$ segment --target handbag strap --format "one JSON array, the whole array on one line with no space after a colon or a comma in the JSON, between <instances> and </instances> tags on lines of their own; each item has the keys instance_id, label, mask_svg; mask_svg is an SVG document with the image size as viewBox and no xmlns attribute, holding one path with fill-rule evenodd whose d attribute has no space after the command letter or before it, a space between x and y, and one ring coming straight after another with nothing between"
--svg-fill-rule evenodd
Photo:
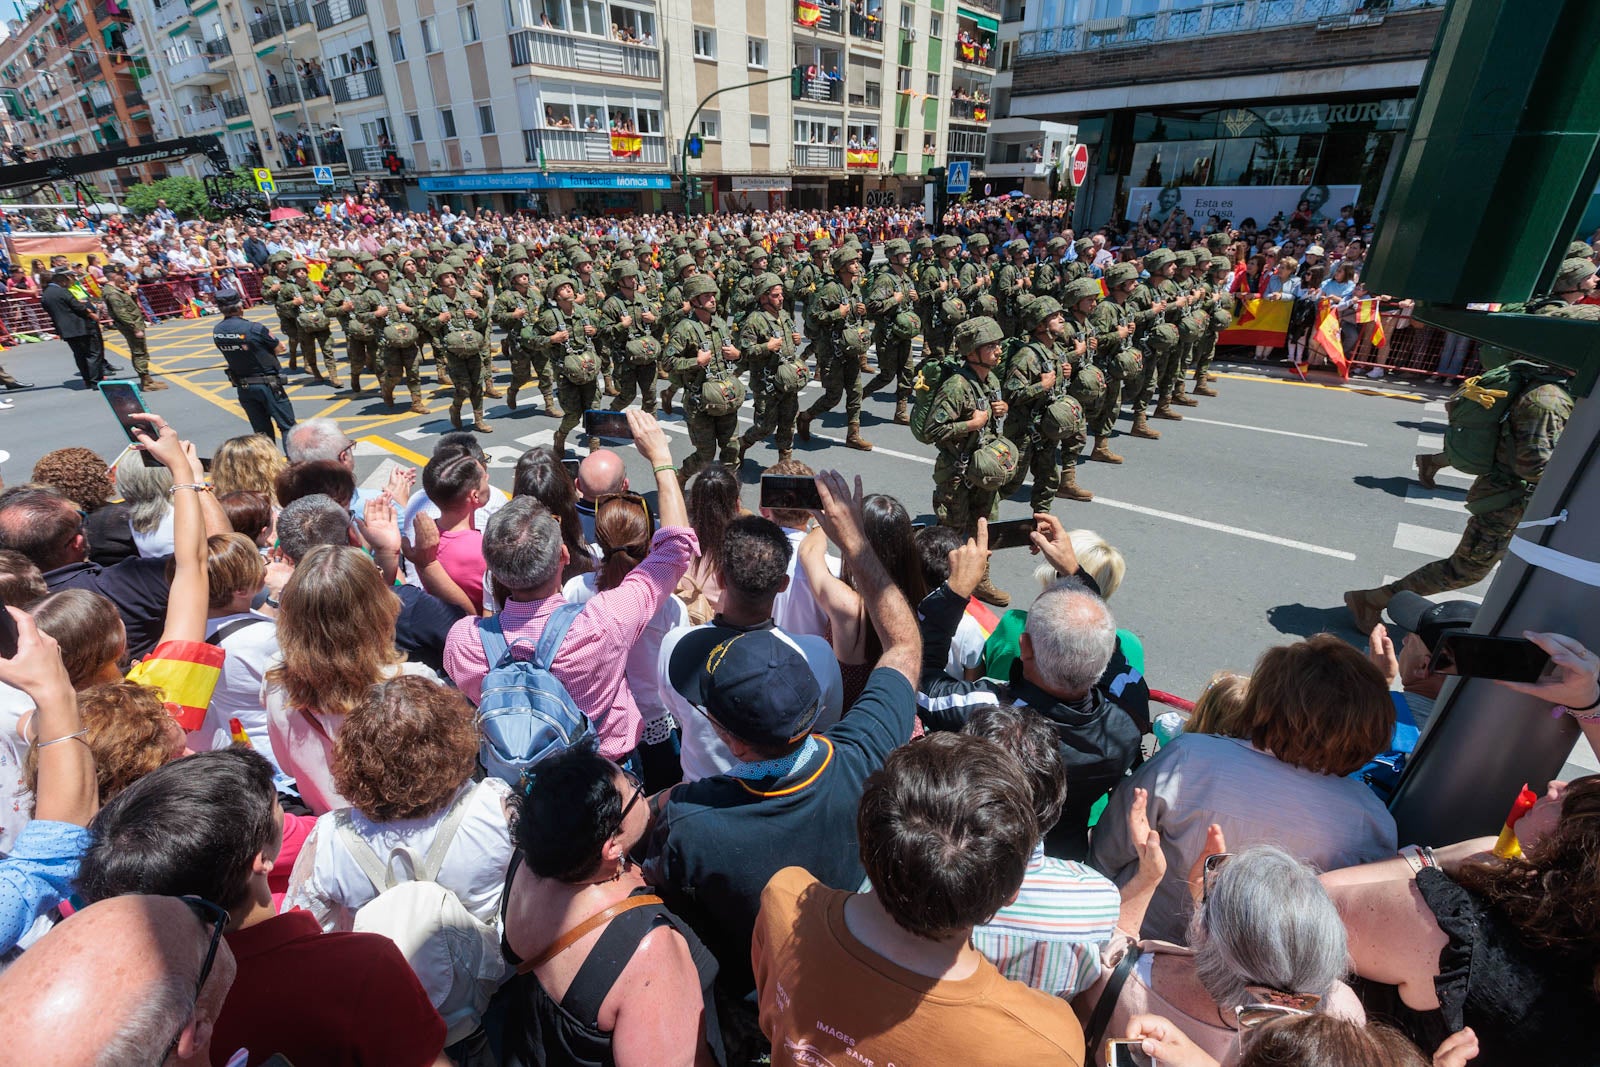
<instances>
[{"instance_id":1,"label":"handbag strap","mask_svg":"<svg viewBox=\"0 0 1600 1067\"><path fill-rule=\"evenodd\" d=\"M517 969L517 974L525 974L559 955L596 928L619 915L637 908L665 904L661 897L651 894L628 897L586 918L565 932L536 956L523 962Z\"/></svg>"},{"instance_id":2,"label":"handbag strap","mask_svg":"<svg viewBox=\"0 0 1600 1067\"><path fill-rule=\"evenodd\" d=\"M1092 1056L1102 1043L1126 982L1133 972L1142 953L1139 943L1133 942L1113 971L1084 1028L1086 1054Z\"/></svg>"}]
</instances>

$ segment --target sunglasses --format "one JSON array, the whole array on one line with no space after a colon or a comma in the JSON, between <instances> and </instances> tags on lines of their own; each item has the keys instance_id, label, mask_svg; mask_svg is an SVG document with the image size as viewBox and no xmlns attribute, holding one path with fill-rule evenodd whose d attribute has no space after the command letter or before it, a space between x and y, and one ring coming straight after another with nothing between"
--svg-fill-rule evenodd
<instances>
[{"instance_id":1,"label":"sunglasses","mask_svg":"<svg viewBox=\"0 0 1600 1067\"><path fill-rule=\"evenodd\" d=\"M1208 855L1204 862L1202 872L1202 903L1207 902L1214 880L1217 875L1232 857L1231 853L1224 852Z\"/></svg>"},{"instance_id":2,"label":"sunglasses","mask_svg":"<svg viewBox=\"0 0 1600 1067\"><path fill-rule=\"evenodd\" d=\"M621 771L633 788L633 794L623 808L618 821L625 820L631 810L645 795L645 787L641 778L629 769L618 766Z\"/></svg>"},{"instance_id":3,"label":"sunglasses","mask_svg":"<svg viewBox=\"0 0 1600 1067\"><path fill-rule=\"evenodd\" d=\"M195 984L195 999L197 1003L212 971L220 944L231 917L228 911L217 904L196 895L186 895L179 898L204 926L210 925L211 931L208 947ZM179 1033L174 1035L162 1062L169 1058L177 1048L182 1030L181 1025Z\"/></svg>"}]
</instances>

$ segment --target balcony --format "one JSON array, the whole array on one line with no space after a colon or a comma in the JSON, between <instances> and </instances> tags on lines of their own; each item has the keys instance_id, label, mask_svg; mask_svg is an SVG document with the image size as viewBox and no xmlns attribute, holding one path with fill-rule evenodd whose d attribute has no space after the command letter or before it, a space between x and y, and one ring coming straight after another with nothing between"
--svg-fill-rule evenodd
<instances>
[{"instance_id":1,"label":"balcony","mask_svg":"<svg viewBox=\"0 0 1600 1067\"><path fill-rule=\"evenodd\" d=\"M394 149L375 146L351 146L347 148L349 168L354 172L386 172L383 162L385 158ZM412 165L410 160L402 157L403 169L409 171Z\"/></svg>"},{"instance_id":2,"label":"balcony","mask_svg":"<svg viewBox=\"0 0 1600 1067\"><path fill-rule=\"evenodd\" d=\"M984 124L988 124L990 117L990 102L967 99L951 99L950 104L949 115L954 120Z\"/></svg>"},{"instance_id":3,"label":"balcony","mask_svg":"<svg viewBox=\"0 0 1600 1067\"><path fill-rule=\"evenodd\" d=\"M100 0L95 7L95 12L99 23L103 24L109 21L119 19L126 19L130 20L134 17L126 4L119 3L114 5L107 0Z\"/></svg>"},{"instance_id":4,"label":"balcony","mask_svg":"<svg viewBox=\"0 0 1600 1067\"><path fill-rule=\"evenodd\" d=\"M341 104L382 95L383 89L380 71L374 67L342 76L337 76L331 79L332 94L334 101Z\"/></svg>"},{"instance_id":5,"label":"balcony","mask_svg":"<svg viewBox=\"0 0 1600 1067\"><path fill-rule=\"evenodd\" d=\"M793 147L792 165L797 168L836 170L843 170L845 161L845 150L843 146L835 146L795 143Z\"/></svg>"},{"instance_id":6,"label":"balcony","mask_svg":"<svg viewBox=\"0 0 1600 1067\"><path fill-rule=\"evenodd\" d=\"M1008 24L1021 22L1025 20L1026 6L1021 0L1005 0L1002 10L1001 23Z\"/></svg>"},{"instance_id":7,"label":"balcony","mask_svg":"<svg viewBox=\"0 0 1600 1067\"><path fill-rule=\"evenodd\" d=\"M320 0L312 6L315 23L319 30L325 30L346 21L366 15L366 0Z\"/></svg>"},{"instance_id":8,"label":"balcony","mask_svg":"<svg viewBox=\"0 0 1600 1067\"><path fill-rule=\"evenodd\" d=\"M1067 25L1022 33L1019 43L1019 56L1065 54L1266 31L1299 26L1320 29L1342 29L1381 24L1386 17L1418 10L1441 10L1438 0L1389 0L1379 5L1366 0L1212 0L1180 10L1160 11L1145 15L1086 20L1076 25Z\"/></svg>"},{"instance_id":9,"label":"balcony","mask_svg":"<svg viewBox=\"0 0 1600 1067\"><path fill-rule=\"evenodd\" d=\"M214 106L206 109L197 109L192 112L181 117L181 124L188 134L197 135L214 130L224 124L224 116L220 108Z\"/></svg>"},{"instance_id":10,"label":"balcony","mask_svg":"<svg viewBox=\"0 0 1600 1067\"><path fill-rule=\"evenodd\" d=\"M851 36L863 41L882 44L884 39L884 24L882 20L882 11L881 6L877 11L861 14L852 11L848 17L849 32Z\"/></svg>"},{"instance_id":11,"label":"balcony","mask_svg":"<svg viewBox=\"0 0 1600 1067\"><path fill-rule=\"evenodd\" d=\"M144 42L142 32L136 24L130 24L124 28L123 34L124 50L129 53L142 53L144 49Z\"/></svg>"},{"instance_id":12,"label":"balcony","mask_svg":"<svg viewBox=\"0 0 1600 1067\"><path fill-rule=\"evenodd\" d=\"M653 46L633 45L549 29L520 29L510 35L512 66L535 65L594 73L624 76L659 81L661 76L660 51Z\"/></svg>"},{"instance_id":13,"label":"balcony","mask_svg":"<svg viewBox=\"0 0 1600 1067\"><path fill-rule=\"evenodd\" d=\"M964 64L993 70L997 69L999 50L992 35L984 31L969 32L963 29L957 36L954 59Z\"/></svg>"},{"instance_id":14,"label":"balcony","mask_svg":"<svg viewBox=\"0 0 1600 1067\"><path fill-rule=\"evenodd\" d=\"M312 14L303 2L283 4L275 4L258 17L253 17L250 23L250 36L253 44L259 44L269 39L294 30L302 26L312 25Z\"/></svg>"},{"instance_id":15,"label":"balcony","mask_svg":"<svg viewBox=\"0 0 1600 1067\"><path fill-rule=\"evenodd\" d=\"M546 163L569 162L614 166L632 164L666 164L665 138L659 134L611 134L605 131L543 128L523 131L527 162L536 163L542 147Z\"/></svg>"},{"instance_id":16,"label":"balcony","mask_svg":"<svg viewBox=\"0 0 1600 1067\"><path fill-rule=\"evenodd\" d=\"M795 0L795 24L802 29L817 33L843 34L843 8L836 2L830 3L825 0Z\"/></svg>"},{"instance_id":17,"label":"balcony","mask_svg":"<svg viewBox=\"0 0 1600 1067\"><path fill-rule=\"evenodd\" d=\"M72 44L87 36L88 32L86 24L82 20L63 24L64 38L67 44Z\"/></svg>"},{"instance_id":18,"label":"balcony","mask_svg":"<svg viewBox=\"0 0 1600 1067\"><path fill-rule=\"evenodd\" d=\"M845 83L839 79L832 79L819 75L815 77L803 80L802 99L809 101L842 104L845 98Z\"/></svg>"},{"instance_id":19,"label":"balcony","mask_svg":"<svg viewBox=\"0 0 1600 1067\"><path fill-rule=\"evenodd\" d=\"M984 173L990 177L1005 178L1044 179L1049 177L1055 168L1050 162L1038 161L1014 162L996 162L991 160L984 166Z\"/></svg>"},{"instance_id":20,"label":"balcony","mask_svg":"<svg viewBox=\"0 0 1600 1067\"><path fill-rule=\"evenodd\" d=\"M97 103L92 106L92 116L95 118L104 118L115 113L115 106L114 101L108 99L103 103Z\"/></svg>"},{"instance_id":21,"label":"balcony","mask_svg":"<svg viewBox=\"0 0 1600 1067\"><path fill-rule=\"evenodd\" d=\"M172 86L177 87L192 83L198 84L224 82L228 77L227 72L214 69L205 55L195 55L167 66L167 79Z\"/></svg>"},{"instance_id":22,"label":"balcony","mask_svg":"<svg viewBox=\"0 0 1600 1067\"><path fill-rule=\"evenodd\" d=\"M205 40L203 44L203 51L214 63L226 61L232 59L232 48L227 36L223 35L217 38Z\"/></svg>"},{"instance_id":23,"label":"balcony","mask_svg":"<svg viewBox=\"0 0 1600 1067\"><path fill-rule=\"evenodd\" d=\"M166 3L157 3L153 5L153 23L156 30L164 29L190 17L188 7L184 0L170 0Z\"/></svg>"},{"instance_id":24,"label":"balcony","mask_svg":"<svg viewBox=\"0 0 1600 1067\"><path fill-rule=\"evenodd\" d=\"M117 151L124 150L130 147L126 140L117 138L102 140L96 147L96 151Z\"/></svg>"},{"instance_id":25,"label":"balcony","mask_svg":"<svg viewBox=\"0 0 1600 1067\"><path fill-rule=\"evenodd\" d=\"M880 155L878 148L853 148L847 147L845 158L847 168L854 169L876 169L879 163Z\"/></svg>"},{"instance_id":26,"label":"balcony","mask_svg":"<svg viewBox=\"0 0 1600 1067\"><path fill-rule=\"evenodd\" d=\"M248 102L245 98L237 96L224 96L215 98L225 119L238 118L249 114L249 107Z\"/></svg>"},{"instance_id":27,"label":"balcony","mask_svg":"<svg viewBox=\"0 0 1600 1067\"><path fill-rule=\"evenodd\" d=\"M274 85L269 84L266 88L266 94L271 108L276 109L290 106L301 103L302 97L299 86L291 82Z\"/></svg>"}]
</instances>

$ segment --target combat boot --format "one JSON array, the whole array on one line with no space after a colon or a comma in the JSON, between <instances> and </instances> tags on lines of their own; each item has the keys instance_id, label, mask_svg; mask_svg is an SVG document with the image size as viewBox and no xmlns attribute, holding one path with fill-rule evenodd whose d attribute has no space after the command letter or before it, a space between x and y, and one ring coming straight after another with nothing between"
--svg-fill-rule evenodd
<instances>
[{"instance_id":1,"label":"combat boot","mask_svg":"<svg viewBox=\"0 0 1600 1067\"><path fill-rule=\"evenodd\" d=\"M552 391L547 389L541 392L542 400L548 416L555 418L563 418L565 413L556 399Z\"/></svg>"},{"instance_id":2,"label":"combat boot","mask_svg":"<svg viewBox=\"0 0 1600 1067\"><path fill-rule=\"evenodd\" d=\"M520 383L513 382L506 390L505 395L508 410L513 411L517 410L517 394L520 388Z\"/></svg>"},{"instance_id":3,"label":"combat boot","mask_svg":"<svg viewBox=\"0 0 1600 1067\"><path fill-rule=\"evenodd\" d=\"M491 381L484 386L483 397L488 398L499 399L504 397L504 392L496 385Z\"/></svg>"},{"instance_id":4,"label":"combat boot","mask_svg":"<svg viewBox=\"0 0 1600 1067\"><path fill-rule=\"evenodd\" d=\"M660 396L661 402L661 407L663 414L668 415L673 414L673 402L674 389L670 387L662 392Z\"/></svg>"},{"instance_id":5,"label":"combat boot","mask_svg":"<svg viewBox=\"0 0 1600 1067\"><path fill-rule=\"evenodd\" d=\"M411 413L420 414L428 414L429 410L425 402L418 392L413 391L411 404L409 409Z\"/></svg>"},{"instance_id":6,"label":"combat boot","mask_svg":"<svg viewBox=\"0 0 1600 1067\"><path fill-rule=\"evenodd\" d=\"M909 416L907 399L903 396L898 398L893 418L893 423L901 425L909 425Z\"/></svg>"},{"instance_id":7,"label":"combat boot","mask_svg":"<svg viewBox=\"0 0 1600 1067\"><path fill-rule=\"evenodd\" d=\"M1061 469L1061 481L1057 491L1058 495L1074 501L1083 502L1092 501L1094 495L1090 491L1083 489L1077 485L1075 477L1076 464L1065 464Z\"/></svg>"},{"instance_id":8,"label":"combat boot","mask_svg":"<svg viewBox=\"0 0 1600 1067\"><path fill-rule=\"evenodd\" d=\"M478 407L474 405L474 420L472 426L473 430L480 433L493 433L492 427L488 425L483 411Z\"/></svg>"},{"instance_id":9,"label":"combat boot","mask_svg":"<svg viewBox=\"0 0 1600 1067\"><path fill-rule=\"evenodd\" d=\"M811 438L810 431L810 426L813 416L808 412L802 412L797 415L795 435L801 441L809 442Z\"/></svg>"},{"instance_id":10,"label":"combat boot","mask_svg":"<svg viewBox=\"0 0 1600 1067\"><path fill-rule=\"evenodd\" d=\"M360 393L362 389L360 382L360 371L352 371L351 376L351 381L350 386L352 393Z\"/></svg>"},{"instance_id":11,"label":"combat boot","mask_svg":"<svg viewBox=\"0 0 1600 1067\"><path fill-rule=\"evenodd\" d=\"M395 403L394 396L396 382L386 379L381 381L380 386L382 400L386 407L393 407Z\"/></svg>"},{"instance_id":12,"label":"combat boot","mask_svg":"<svg viewBox=\"0 0 1600 1067\"><path fill-rule=\"evenodd\" d=\"M1090 460L1114 464L1120 464L1124 463L1124 457L1115 453L1109 448L1106 437L1096 437L1094 448L1090 455Z\"/></svg>"},{"instance_id":13,"label":"combat boot","mask_svg":"<svg viewBox=\"0 0 1600 1067\"><path fill-rule=\"evenodd\" d=\"M1130 432L1131 436L1144 439L1159 440L1161 436L1160 432L1155 430L1149 425L1147 417L1141 406L1136 412Z\"/></svg>"},{"instance_id":14,"label":"combat boot","mask_svg":"<svg viewBox=\"0 0 1600 1067\"><path fill-rule=\"evenodd\" d=\"M1170 399L1171 403L1189 407L1198 406L1198 402L1186 394L1185 388L1181 381L1175 385L1175 387L1172 395Z\"/></svg>"},{"instance_id":15,"label":"combat boot","mask_svg":"<svg viewBox=\"0 0 1600 1067\"><path fill-rule=\"evenodd\" d=\"M1152 417L1159 419L1163 419L1173 421L1182 421L1183 416L1172 409L1170 399L1164 399L1158 405Z\"/></svg>"},{"instance_id":16,"label":"combat boot","mask_svg":"<svg viewBox=\"0 0 1600 1067\"><path fill-rule=\"evenodd\" d=\"M1343 595L1343 600L1352 617L1356 629L1363 634L1370 633L1381 620L1381 614L1393 595L1385 586L1373 589L1347 591Z\"/></svg>"},{"instance_id":17,"label":"combat boot","mask_svg":"<svg viewBox=\"0 0 1600 1067\"><path fill-rule=\"evenodd\" d=\"M1420 454L1415 457L1415 463L1418 473L1418 482L1426 488L1432 489L1437 488L1436 478L1438 471L1449 466L1448 459L1442 454Z\"/></svg>"},{"instance_id":18,"label":"combat boot","mask_svg":"<svg viewBox=\"0 0 1600 1067\"><path fill-rule=\"evenodd\" d=\"M607 373L604 377L604 395L611 397L615 397L620 395L620 391L614 383L613 376Z\"/></svg>"},{"instance_id":19,"label":"combat boot","mask_svg":"<svg viewBox=\"0 0 1600 1067\"><path fill-rule=\"evenodd\" d=\"M462 413L463 401L458 397L452 400L449 409L449 419L454 429L461 430L463 426L461 414Z\"/></svg>"},{"instance_id":20,"label":"combat boot","mask_svg":"<svg viewBox=\"0 0 1600 1067\"><path fill-rule=\"evenodd\" d=\"M1218 395L1217 391L1210 387L1208 383L1213 377L1209 375L1203 375L1198 377L1191 391L1195 396L1214 397Z\"/></svg>"},{"instance_id":21,"label":"combat boot","mask_svg":"<svg viewBox=\"0 0 1600 1067\"><path fill-rule=\"evenodd\" d=\"M986 564L984 576L981 582L974 590L974 595L979 599L995 606L1002 607L1008 606L1011 600L1008 594L996 587L991 581L988 564Z\"/></svg>"},{"instance_id":22,"label":"combat boot","mask_svg":"<svg viewBox=\"0 0 1600 1067\"><path fill-rule=\"evenodd\" d=\"M871 451L873 447L872 443L861 437L859 422L853 422L849 424L847 436L845 443L848 447L863 451Z\"/></svg>"}]
</instances>

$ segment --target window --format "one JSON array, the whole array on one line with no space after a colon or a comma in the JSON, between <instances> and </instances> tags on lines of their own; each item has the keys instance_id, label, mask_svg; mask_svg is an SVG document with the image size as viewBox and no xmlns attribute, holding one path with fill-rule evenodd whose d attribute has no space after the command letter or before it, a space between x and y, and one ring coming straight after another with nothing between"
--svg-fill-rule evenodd
<instances>
[{"instance_id":1,"label":"window","mask_svg":"<svg viewBox=\"0 0 1600 1067\"><path fill-rule=\"evenodd\" d=\"M766 39L751 37L748 41L748 64L750 68L763 70L767 69L767 58L768 52Z\"/></svg>"},{"instance_id":2,"label":"window","mask_svg":"<svg viewBox=\"0 0 1600 1067\"><path fill-rule=\"evenodd\" d=\"M760 115L750 115L750 143L766 145L770 143L770 121L768 116Z\"/></svg>"},{"instance_id":3,"label":"window","mask_svg":"<svg viewBox=\"0 0 1600 1067\"><path fill-rule=\"evenodd\" d=\"M693 54L696 59L716 60L716 33L714 29L696 26L693 29Z\"/></svg>"},{"instance_id":4,"label":"window","mask_svg":"<svg viewBox=\"0 0 1600 1067\"><path fill-rule=\"evenodd\" d=\"M929 33L929 37L938 38L942 37L942 16L937 13L930 14Z\"/></svg>"},{"instance_id":5,"label":"window","mask_svg":"<svg viewBox=\"0 0 1600 1067\"><path fill-rule=\"evenodd\" d=\"M876 108L881 106L881 84L876 81L866 81L864 88L864 100L866 106Z\"/></svg>"},{"instance_id":6,"label":"window","mask_svg":"<svg viewBox=\"0 0 1600 1067\"><path fill-rule=\"evenodd\" d=\"M999 71L1006 71L1011 69L1012 56L1013 50L1013 42L1002 42L1001 48L999 66Z\"/></svg>"},{"instance_id":7,"label":"window","mask_svg":"<svg viewBox=\"0 0 1600 1067\"><path fill-rule=\"evenodd\" d=\"M468 3L458 10L463 43L472 43L480 40L479 28L474 4Z\"/></svg>"},{"instance_id":8,"label":"window","mask_svg":"<svg viewBox=\"0 0 1600 1067\"><path fill-rule=\"evenodd\" d=\"M424 140L422 126L418 113L408 113L406 117L409 125L410 138L412 142L420 142Z\"/></svg>"},{"instance_id":9,"label":"window","mask_svg":"<svg viewBox=\"0 0 1600 1067\"><path fill-rule=\"evenodd\" d=\"M395 30L388 33L392 61L397 62L405 61L406 56L403 38L401 31Z\"/></svg>"},{"instance_id":10,"label":"window","mask_svg":"<svg viewBox=\"0 0 1600 1067\"><path fill-rule=\"evenodd\" d=\"M389 134L389 127L386 119L380 118L374 121L365 121L360 123L360 129L362 136L362 143L369 146L377 146L385 143Z\"/></svg>"},{"instance_id":11,"label":"window","mask_svg":"<svg viewBox=\"0 0 1600 1067\"><path fill-rule=\"evenodd\" d=\"M495 125L492 105L480 104L477 108L478 122L480 135L490 135L495 133Z\"/></svg>"},{"instance_id":12,"label":"window","mask_svg":"<svg viewBox=\"0 0 1600 1067\"><path fill-rule=\"evenodd\" d=\"M936 73L930 72L927 77L927 95L931 97L935 97L939 96L940 76Z\"/></svg>"},{"instance_id":13,"label":"window","mask_svg":"<svg viewBox=\"0 0 1600 1067\"><path fill-rule=\"evenodd\" d=\"M915 9L913 5L909 4L903 4L900 10L900 28L908 30L914 29Z\"/></svg>"},{"instance_id":14,"label":"window","mask_svg":"<svg viewBox=\"0 0 1600 1067\"><path fill-rule=\"evenodd\" d=\"M905 130L897 130L894 139L894 150L895 154L904 154L907 134Z\"/></svg>"},{"instance_id":15,"label":"window","mask_svg":"<svg viewBox=\"0 0 1600 1067\"><path fill-rule=\"evenodd\" d=\"M457 131L452 109L442 109L439 113L442 137L447 138L457 138Z\"/></svg>"},{"instance_id":16,"label":"window","mask_svg":"<svg viewBox=\"0 0 1600 1067\"><path fill-rule=\"evenodd\" d=\"M425 53L432 53L440 51L435 26L435 19L433 15L420 19L420 29Z\"/></svg>"},{"instance_id":17,"label":"window","mask_svg":"<svg viewBox=\"0 0 1600 1067\"><path fill-rule=\"evenodd\" d=\"M911 89L912 79L912 69L905 67L899 67L897 74L897 90L900 92L906 92Z\"/></svg>"},{"instance_id":18,"label":"window","mask_svg":"<svg viewBox=\"0 0 1600 1067\"><path fill-rule=\"evenodd\" d=\"M720 140L720 111L703 111L699 115L699 133L703 140Z\"/></svg>"}]
</instances>

